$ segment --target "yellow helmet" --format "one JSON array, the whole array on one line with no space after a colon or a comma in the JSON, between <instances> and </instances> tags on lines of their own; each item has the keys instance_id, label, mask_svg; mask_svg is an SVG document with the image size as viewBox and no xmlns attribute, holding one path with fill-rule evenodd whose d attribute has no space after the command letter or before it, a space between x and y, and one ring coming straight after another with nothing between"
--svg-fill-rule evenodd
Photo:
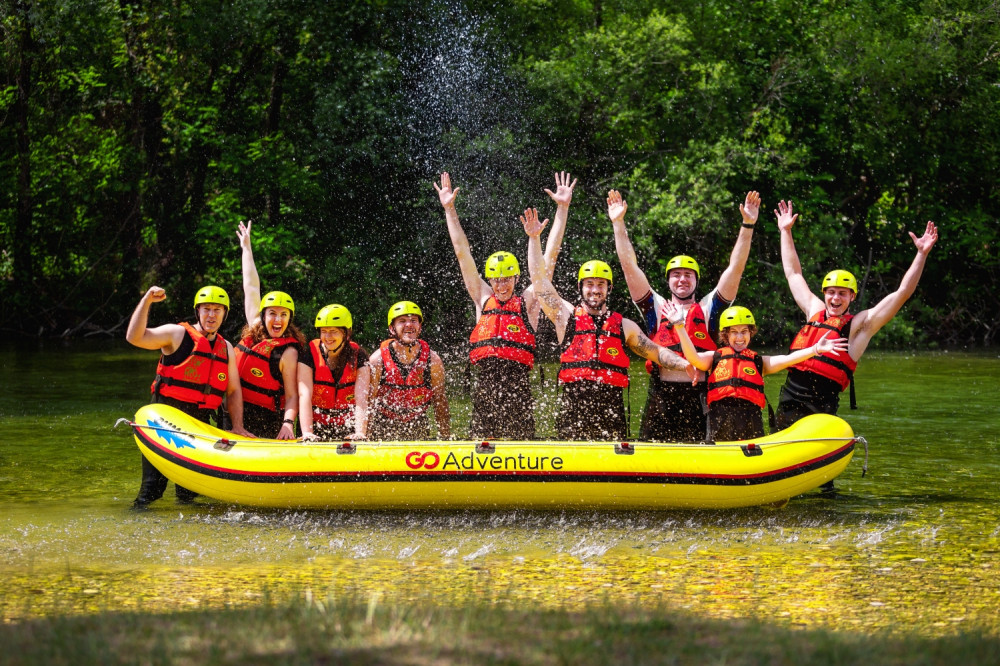
<instances>
[{"instance_id":1,"label":"yellow helmet","mask_svg":"<svg viewBox=\"0 0 1000 666\"><path fill-rule=\"evenodd\" d=\"M578 274L578 283L587 278L602 278L607 280L610 286L613 282L613 277L611 268L607 263L597 260L585 262L581 267Z\"/></svg>"},{"instance_id":2,"label":"yellow helmet","mask_svg":"<svg viewBox=\"0 0 1000 666\"><path fill-rule=\"evenodd\" d=\"M273 291L268 293L262 298L260 308L261 314L267 307L283 307L289 309L292 315L294 315L294 304L293 300L287 293L279 291Z\"/></svg>"},{"instance_id":3,"label":"yellow helmet","mask_svg":"<svg viewBox=\"0 0 1000 666\"><path fill-rule=\"evenodd\" d=\"M741 306L735 306L725 309L721 315L719 325L720 330L733 326L742 325L756 326L754 317L750 310Z\"/></svg>"},{"instance_id":4,"label":"yellow helmet","mask_svg":"<svg viewBox=\"0 0 1000 666\"><path fill-rule=\"evenodd\" d=\"M205 286L198 290L194 299L194 306L196 310L199 304L217 304L222 305L228 310L230 307L230 300L226 291L219 287L210 285Z\"/></svg>"},{"instance_id":5,"label":"yellow helmet","mask_svg":"<svg viewBox=\"0 0 1000 666\"><path fill-rule=\"evenodd\" d=\"M697 279L700 280L700 269L696 260L689 256L685 255L677 255L670 259L666 265L665 272L668 278L671 270L681 268L693 270L696 274Z\"/></svg>"},{"instance_id":6,"label":"yellow helmet","mask_svg":"<svg viewBox=\"0 0 1000 666\"><path fill-rule=\"evenodd\" d=\"M322 308L317 314L315 320L315 326L317 329L325 327L339 327L352 329L353 320L350 312L345 306L337 304L331 304Z\"/></svg>"},{"instance_id":7,"label":"yellow helmet","mask_svg":"<svg viewBox=\"0 0 1000 666\"><path fill-rule=\"evenodd\" d=\"M423 317L422 311L419 306L410 301L400 301L391 306L388 312L388 325L391 329L394 319L400 316L408 314L413 314L419 317L422 323Z\"/></svg>"},{"instance_id":8,"label":"yellow helmet","mask_svg":"<svg viewBox=\"0 0 1000 666\"><path fill-rule=\"evenodd\" d=\"M851 289L856 295L858 291L856 278L853 274L845 270L834 270L827 274L823 280L821 289L824 290L829 287L843 287Z\"/></svg>"},{"instance_id":9,"label":"yellow helmet","mask_svg":"<svg viewBox=\"0 0 1000 666\"><path fill-rule=\"evenodd\" d=\"M520 275L519 263L514 255L508 252L501 251L493 254L486 260L484 273L487 279L498 278L502 278Z\"/></svg>"}]
</instances>

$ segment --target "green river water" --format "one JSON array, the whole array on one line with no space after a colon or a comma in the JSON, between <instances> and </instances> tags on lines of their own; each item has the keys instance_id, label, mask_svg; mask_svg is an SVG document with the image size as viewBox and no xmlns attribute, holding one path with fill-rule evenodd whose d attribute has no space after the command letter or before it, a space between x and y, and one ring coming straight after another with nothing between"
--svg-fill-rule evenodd
<instances>
[{"instance_id":1,"label":"green river water","mask_svg":"<svg viewBox=\"0 0 1000 666\"><path fill-rule=\"evenodd\" d=\"M128 428L111 429L118 417L132 417L148 392L156 355L111 342L0 350L0 615L5 623L39 616L121 610L163 611L248 605L270 598L301 594L451 604L490 602L527 607L581 609L606 605L667 607L711 617L763 618L789 626L820 626L836 630L937 635L974 631L1000 636L1000 410L996 405L1000 360L996 353L870 353L857 372L860 410L840 412L870 444L870 470L861 478L862 448L837 482L838 496L805 495L782 509L680 512L300 512L255 510L202 499L189 507L176 504L172 489L146 513L128 511L139 483L139 454ZM452 392L455 429L462 435L469 416L456 369ZM633 422L637 424L646 383L637 364L633 369ZM770 377L767 391L774 401L782 376ZM546 427L553 421L549 413L538 420Z\"/></svg>"}]
</instances>

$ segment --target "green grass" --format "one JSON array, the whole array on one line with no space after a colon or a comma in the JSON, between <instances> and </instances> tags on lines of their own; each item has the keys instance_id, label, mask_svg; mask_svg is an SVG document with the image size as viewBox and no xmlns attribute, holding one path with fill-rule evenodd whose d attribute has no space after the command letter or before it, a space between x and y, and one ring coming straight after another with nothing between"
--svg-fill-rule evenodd
<instances>
[{"instance_id":1,"label":"green grass","mask_svg":"<svg viewBox=\"0 0 1000 666\"><path fill-rule=\"evenodd\" d=\"M452 664L789 664L993 664L1000 653L1000 638L980 635L959 635L937 638L902 635L871 635L788 628L750 620L710 620L662 609L591 607L585 610L519 610L497 606L444 607L432 604L380 603L377 597L366 600L319 600L307 596L280 602L267 601L250 609L183 612L161 614L108 612L95 615L38 619L0 626L0 664L45 664L49 666L95 664Z\"/></svg>"}]
</instances>

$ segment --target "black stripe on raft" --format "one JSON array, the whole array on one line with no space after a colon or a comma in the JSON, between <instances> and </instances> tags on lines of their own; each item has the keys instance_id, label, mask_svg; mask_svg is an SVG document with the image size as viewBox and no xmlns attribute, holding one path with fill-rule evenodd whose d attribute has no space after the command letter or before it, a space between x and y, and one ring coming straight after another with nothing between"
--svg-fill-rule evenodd
<instances>
[{"instance_id":1,"label":"black stripe on raft","mask_svg":"<svg viewBox=\"0 0 1000 666\"><path fill-rule=\"evenodd\" d=\"M853 439L846 445L824 456L794 466L755 475L692 475L665 473L612 472L580 473L553 471L538 472L524 471L498 473L493 471L464 470L444 473L432 471L422 472L403 471L391 472L343 472L323 471L311 472L251 473L209 466L182 456L154 442L138 427L135 431L147 450L174 464L207 476L226 480L253 483L324 483L421 481L426 482L471 482L492 481L515 482L570 482L668 484L722 486L749 486L770 483L801 475L827 466L849 455L854 449L855 443Z\"/></svg>"}]
</instances>

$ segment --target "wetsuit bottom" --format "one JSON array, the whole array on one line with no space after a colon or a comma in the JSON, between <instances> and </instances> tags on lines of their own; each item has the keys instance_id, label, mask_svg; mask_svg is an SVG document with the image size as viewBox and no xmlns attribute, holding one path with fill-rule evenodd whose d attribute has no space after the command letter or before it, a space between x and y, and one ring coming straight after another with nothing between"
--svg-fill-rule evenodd
<instances>
[{"instance_id":1,"label":"wetsuit bottom","mask_svg":"<svg viewBox=\"0 0 1000 666\"><path fill-rule=\"evenodd\" d=\"M283 413L245 402L244 404L243 421L244 429L259 438L272 439L277 436L283 424Z\"/></svg>"},{"instance_id":2,"label":"wetsuit bottom","mask_svg":"<svg viewBox=\"0 0 1000 666\"><path fill-rule=\"evenodd\" d=\"M811 372L790 368L780 393L776 421L777 429L783 430L805 416L818 413L836 415L839 405L839 394L843 390L837 382ZM821 486L821 492L831 494L835 491L832 479Z\"/></svg>"},{"instance_id":3,"label":"wetsuit bottom","mask_svg":"<svg viewBox=\"0 0 1000 666\"><path fill-rule=\"evenodd\" d=\"M704 381L693 387L689 382L664 382L655 374L650 375L647 401L644 410L640 432L640 441L669 442L704 441L706 437L706 417L707 385Z\"/></svg>"},{"instance_id":4,"label":"wetsuit bottom","mask_svg":"<svg viewBox=\"0 0 1000 666\"><path fill-rule=\"evenodd\" d=\"M778 429L785 429L801 418L812 414L821 413L836 415L839 407L839 395L843 389L838 383L814 373L793 369L788 371L785 383L780 392L778 407L776 415Z\"/></svg>"},{"instance_id":5,"label":"wetsuit bottom","mask_svg":"<svg viewBox=\"0 0 1000 666\"><path fill-rule=\"evenodd\" d=\"M486 358L473 365L476 374L472 398L472 414L470 428L470 439L493 439L530 440L535 438L535 424L533 410L533 399L530 383L530 369L523 364L503 359Z\"/></svg>"},{"instance_id":6,"label":"wetsuit bottom","mask_svg":"<svg viewBox=\"0 0 1000 666\"><path fill-rule=\"evenodd\" d=\"M356 431L352 421L343 425L327 425L319 424L314 421L313 426L313 434L322 441L335 441L340 442L345 441Z\"/></svg>"},{"instance_id":7,"label":"wetsuit bottom","mask_svg":"<svg viewBox=\"0 0 1000 666\"><path fill-rule=\"evenodd\" d=\"M714 402L709 406L708 419L708 435L710 441L735 441L759 438L765 436L761 408L749 401L740 398L728 397Z\"/></svg>"},{"instance_id":8,"label":"wetsuit bottom","mask_svg":"<svg viewBox=\"0 0 1000 666\"><path fill-rule=\"evenodd\" d=\"M624 389L606 384L587 381L579 381L560 385L558 404L557 428L558 438L565 440L601 441L625 440L629 438L623 398Z\"/></svg>"},{"instance_id":9,"label":"wetsuit bottom","mask_svg":"<svg viewBox=\"0 0 1000 666\"><path fill-rule=\"evenodd\" d=\"M143 456L141 457L142 475L140 489L133 503L133 508L139 509L144 508L152 502L161 498L166 490L168 479ZM176 408L194 418L205 423L211 423L210 418L214 417L218 420L218 412L212 410L200 409L190 403L186 403L167 397L153 395L153 404L166 404ZM199 495L175 483L175 491L176 499L181 502L190 502Z\"/></svg>"},{"instance_id":10,"label":"wetsuit bottom","mask_svg":"<svg viewBox=\"0 0 1000 666\"><path fill-rule=\"evenodd\" d=\"M430 439L430 432L429 421L426 415L421 416L408 421L400 421L389 418L376 412L371 415L368 432L368 439L374 441L422 441Z\"/></svg>"}]
</instances>

